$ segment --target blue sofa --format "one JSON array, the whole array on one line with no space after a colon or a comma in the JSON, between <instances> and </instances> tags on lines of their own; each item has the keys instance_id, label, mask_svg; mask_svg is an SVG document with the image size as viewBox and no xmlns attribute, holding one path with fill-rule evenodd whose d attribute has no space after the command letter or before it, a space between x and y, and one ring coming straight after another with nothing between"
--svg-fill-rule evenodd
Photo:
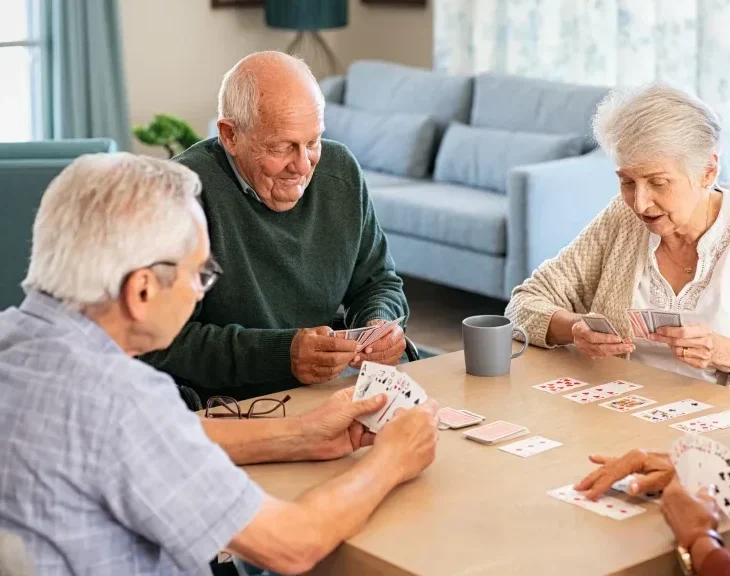
<instances>
[{"instance_id":1,"label":"blue sofa","mask_svg":"<svg viewBox=\"0 0 730 576\"><path fill-rule=\"evenodd\" d=\"M53 178L74 159L82 154L117 151L116 144L112 139L88 139L10 143L0 143L0 199L2 206L0 213L0 258L3 268L0 278L0 310L19 304L22 300L23 294L20 284L25 276L30 255L33 221L43 193Z\"/></svg>"},{"instance_id":2,"label":"blue sofa","mask_svg":"<svg viewBox=\"0 0 730 576\"><path fill-rule=\"evenodd\" d=\"M364 168L367 185L400 273L504 300L543 260L555 256L619 192L612 162L591 143L591 116L608 89L573 85L488 73L475 76L451 76L385 62L360 61L351 65L346 76L327 78L320 83L327 102L325 113L325 137L344 142L352 151Z\"/></svg>"}]
</instances>

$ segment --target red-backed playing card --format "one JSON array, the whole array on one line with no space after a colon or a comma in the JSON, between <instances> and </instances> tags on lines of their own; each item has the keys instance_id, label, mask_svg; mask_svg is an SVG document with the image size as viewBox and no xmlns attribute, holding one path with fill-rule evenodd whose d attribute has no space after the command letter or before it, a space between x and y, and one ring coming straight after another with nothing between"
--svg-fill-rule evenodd
<instances>
[{"instance_id":1,"label":"red-backed playing card","mask_svg":"<svg viewBox=\"0 0 730 576\"><path fill-rule=\"evenodd\" d=\"M492 444L527 434L529 430L522 426L503 421L497 421L486 425L463 433L466 438L478 442L486 444Z\"/></svg>"},{"instance_id":2,"label":"red-backed playing card","mask_svg":"<svg viewBox=\"0 0 730 576\"><path fill-rule=\"evenodd\" d=\"M462 410L456 410L452 408L447 407L439 409L438 414L440 423L452 429L459 429L477 424L483 421L484 417L477 414Z\"/></svg>"}]
</instances>

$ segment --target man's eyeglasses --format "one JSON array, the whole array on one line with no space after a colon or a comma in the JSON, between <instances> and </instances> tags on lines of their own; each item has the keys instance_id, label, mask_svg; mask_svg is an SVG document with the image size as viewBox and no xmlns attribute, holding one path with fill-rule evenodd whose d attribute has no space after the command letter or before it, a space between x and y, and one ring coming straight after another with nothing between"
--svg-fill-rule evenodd
<instances>
[{"instance_id":1,"label":"man's eyeglasses","mask_svg":"<svg viewBox=\"0 0 730 576\"><path fill-rule=\"evenodd\" d=\"M283 399L265 398L255 400L249 407L247 411L242 411L241 407L234 398L226 396L214 396L208 399L205 412L205 418L231 418L242 419L263 418L286 417L285 404L292 398L287 394ZM221 410L216 411L219 407Z\"/></svg>"},{"instance_id":2,"label":"man's eyeglasses","mask_svg":"<svg viewBox=\"0 0 730 576\"><path fill-rule=\"evenodd\" d=\"M218 279L223 273L222 269L215 259L211 256L203 265L198 272L200 285L203 293L207 293L215 284ZM166 266L177 267L179 263L163 261L153 263L145 268L151 268L155 266Z\"/></svg>"}]
</instances>

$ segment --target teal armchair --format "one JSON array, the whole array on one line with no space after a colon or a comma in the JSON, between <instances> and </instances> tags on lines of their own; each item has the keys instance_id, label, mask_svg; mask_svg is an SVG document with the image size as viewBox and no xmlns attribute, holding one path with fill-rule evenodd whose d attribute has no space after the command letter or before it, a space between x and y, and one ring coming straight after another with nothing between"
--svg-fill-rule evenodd
<instances>
[{"instance_id":1,"label":"teal armchair","mask_svg":"<svg viewBox=\"0 0 730 576\"><path fill-rule=\"evenodd\" d=\"M89 153L113 152L117 150L116 143L110 139L85 139L12 143L0 143L0 261L2 265L0 276L0 310L20 304L23 294L20 284L25 277L30 254L33 222L43 193L52 179L77 157Z\"/></svg>"}]
</instances>

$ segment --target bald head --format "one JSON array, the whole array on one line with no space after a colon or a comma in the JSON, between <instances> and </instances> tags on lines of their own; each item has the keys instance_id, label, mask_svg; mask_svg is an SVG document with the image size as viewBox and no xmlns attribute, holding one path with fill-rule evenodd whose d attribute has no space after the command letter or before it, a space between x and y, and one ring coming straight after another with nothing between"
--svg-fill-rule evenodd
<instances>
[{"instance_id":1,"label":"bald head","mask_svg":"<svg viewBox=\"0 0 730 576\"><path fill-rule=\"evenodd\" d=\"M275 122L277 116L294 108L310 106L322 113L324 106L324 98L317 82L307 65L302 60L281 52L267 51L252 54L242 59L225 75L220 89L218 101L218 117L228 119L243 131L253 130L259 121L266 123Z\"/></svg>"}]
</instances>

